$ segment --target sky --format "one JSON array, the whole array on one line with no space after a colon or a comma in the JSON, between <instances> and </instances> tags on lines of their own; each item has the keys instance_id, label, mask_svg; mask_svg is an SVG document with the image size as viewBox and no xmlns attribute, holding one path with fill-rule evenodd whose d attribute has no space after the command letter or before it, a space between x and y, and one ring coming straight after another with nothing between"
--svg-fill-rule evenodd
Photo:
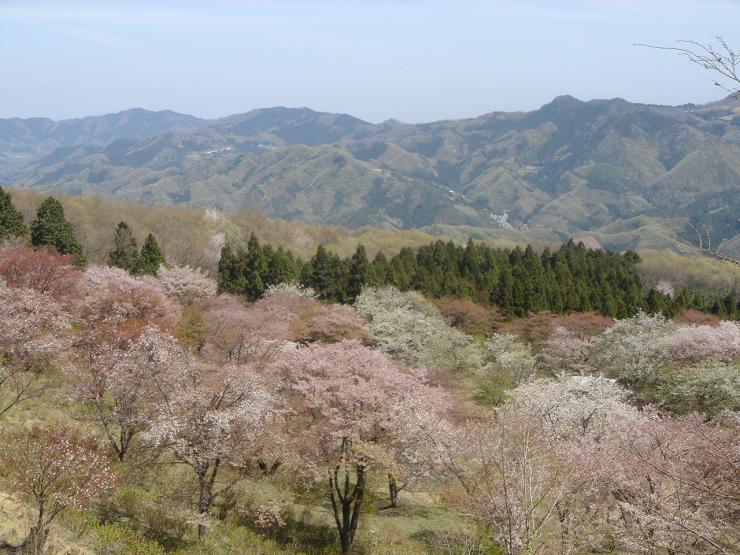
<instances>
[{"instance_id":1,"label":"sky","mask_svg":"<svg viewBox=\"0 0 740 555\"><path fill-rule=\"evenodd\" d=\"M61 119L115 112L135 107L157 110L167 109L210 118L271 106L308 107L322 111L346 113L377 123L391 117L409 123L480 115L490 111L534 110L559 95L569 94L581 99L621 97L631 101L660 104L703 103L723 97L707 72L672 53L636 47L635 42L671 46L678 38L710 43L718 35L740 50L740 0L274 0L156 0L144 1L61 0L0 0L0 117L46 117Z\"/></svg>"}]
</instances>

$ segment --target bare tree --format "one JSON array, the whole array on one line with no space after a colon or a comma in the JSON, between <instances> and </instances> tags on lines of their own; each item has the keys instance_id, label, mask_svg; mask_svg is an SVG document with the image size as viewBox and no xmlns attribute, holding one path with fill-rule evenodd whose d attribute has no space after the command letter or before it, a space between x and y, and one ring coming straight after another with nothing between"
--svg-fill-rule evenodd
<instances>
[{"instance_id":1,"label":"bare tree","mask_svg":"<svg viewBox=\"0 0 740 555\"><path fill-rule=\"evenodd\" d=\"M674 52L685 57L691 62L711 72L722 80L713 79L716 86L729 93L736 99L740 99L740 50L735 51L728 44L724 38L716 36L717 44L705 44L691 40L676 40L678 46L660 46L645 44L635 44L638 46ZM700 223L695 225L687 221L686 226L687 232L695 237L695 245L706 254L724 261L740 265L740 260L721 253L718 246L713 246L711 242L711 230L707 224Z\"/></svg>"},{"instance_id":2,"label":"bare tree","mask_svg":"<svg viewBox=\"0 0 740 555\"><path fill-rule=\"evenodd\" d=\"M692 62L720 76L723 81L713 80L714 84L735 97L740 99L740 54L740 50L734 51L721 36L716 36L717 44L704 44L691 40L680 40L676 41L678 45L670 47L645 44L636 44L638 46L675 52L687 58ZM723 83L728 79L730 84Z\"/></svg>"},{"instance_id":3,"label":"bare tree","mask_svg":"<svg viewBox=\"0 0 740 555\"><path fill-rule=\"evenodd\" d=\"M712 245L711 230L709 224L699 223L695 225L689 220L684 223L688 233L696 238L694 244L704 253L718 259L738 265L740 265L740 260L720 252L720 246Z\"/></svg>"}]
</instances>

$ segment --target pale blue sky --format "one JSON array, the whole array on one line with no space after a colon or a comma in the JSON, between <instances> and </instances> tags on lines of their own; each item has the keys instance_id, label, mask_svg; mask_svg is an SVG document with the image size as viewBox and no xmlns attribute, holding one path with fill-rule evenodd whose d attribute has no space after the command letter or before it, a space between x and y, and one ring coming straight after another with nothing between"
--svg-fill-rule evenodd
<instances>
[{"instance_id":1,"label":"pale blue sky","mask_svg":"<svg viewBox=\"0 0 740 555\"><path fill-rule=\"evenodd\" d=\"M173 110L205 117L215 117L267 106L307 106L318 110L349 113L376 123L390 117L413 122L472 116L496 110L530 110L561 94L570 94L582 99L621 97L634 101L666 104L699 103L722 97L707 73L672 54L633 47L632 42L667 44L684 37L706 42L719 34L740 50L740 0L503 0L499 1L327 0L78 1L0 0L0 116L68 118L106 113L136 107Z\"/></svg>"}]
</instances>

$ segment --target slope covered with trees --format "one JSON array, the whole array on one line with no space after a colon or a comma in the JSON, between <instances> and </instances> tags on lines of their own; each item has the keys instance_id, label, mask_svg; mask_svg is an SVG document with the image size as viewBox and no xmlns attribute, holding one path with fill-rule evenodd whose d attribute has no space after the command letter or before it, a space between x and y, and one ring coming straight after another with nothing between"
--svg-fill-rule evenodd
<instances>
[{"instance_id":1,"label":"slope covered with trees","mask_svg":"<svg viewBox=\"0 0 740 555\"><path fill-rule=\"evenodd\" d=\"M471 336L453 327L422 294L379 284L358 286L372 270L361 249L343 261L324 250L303 266L323 291L355 295L354 304L324 303L310 287L257 280L255 270L271 271L265 253L289 267L291 257L250 238L246 252L233 257L247 265L242 277L263 288L219 294L217 282L199 270L177 265L144 275L109 266L80 266L71 254L60 254L48 245L33 247L22 234L0 247L0 436L0 546L32 553L77 550L112 553L355 553L378 554L638 552L732 553L738 544L736 465L739 441L740 325L716 318L709 324L684 324L644 313L607 322L588 334L566 320L536 344L503 332ZM417 276L432 254L476 253L536 268L556 256L570 269L633 277L634 256L593 252L572 243L548 255L436 243L414 254ZM348 266L346 287L337 289L323 264L334 259ZM110 226L110 244L123 228Z\"/></svg>"},{"instance_id":2,"label":"slope covered with trees","mask_svg":"<svg viewBox=\"0 0 740 555\"><path fill-rule=\"evenodd\" d=\"M349 116L286 108L263 109L216 120L186 132L169 132L146 138L123 138L106 143L65 147L25 161L0 166L1 182L56 193L82 194L97 193L149 203L170 203L230 210L246 207L261 209L270 216L353 227L368 225L409 229L435 225L471 227L505 234L526 232L558 243L577 233L596 234L623 241L616 249L635 248L636 238L626 243L610 225L633 231L664 248L673 245L663 237L665 224L679 230L687 217L694 224L712 225L714 245L731 240L737 233L737 184L740 177L739 101L731 97L709 105L672 107L634 104L621 99L583 102L565 95L528 114L495 112L474 118L412 125L393 122L371 124ZM643 218L659 216L663 225L648 225Z\"/></svg>"}]
</instances>

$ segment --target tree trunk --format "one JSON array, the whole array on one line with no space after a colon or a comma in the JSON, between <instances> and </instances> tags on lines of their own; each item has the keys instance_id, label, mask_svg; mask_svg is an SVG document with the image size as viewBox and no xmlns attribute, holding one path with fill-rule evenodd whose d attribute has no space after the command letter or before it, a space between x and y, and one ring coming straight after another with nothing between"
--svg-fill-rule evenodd
<instances>
[{"instance_id":1,"label":"tree trunk","mask_svg":"<svg viewBox=\"0 0 740 555\"><path fill-rule=\"evenodd\" d=\"M42 501L39 505L36 521L30 529L28 535L23 544L22 552L31 555L43 555L45 549L45 545L48 535L48 525L44 523L45 509L44 504Z\"/></svg>"},{"instance_id":2,"label":"tree trunk","mask_svg":"<svg viewBox=\"0 0 740 555\"><path fill-rule=\"evenodd\" d=\"M343 487L339 487L339 474L340 466L336 466L334 472L329 477L329 492L336 524L340 539L341 551L344 555L350 553L357 528L362 505L364 499L365 479L365 469L363 464L357 463L355 467L356 480L353 488L350 488L349 465L345 465Z\"/></svg>"},{"instance_id":3,"label":"tree trunk","mask_svg":"<svg viewBox=\"0 0 740 555\"><path fill-rule=\"evenodd\" d=\"M257 464L263 476L271 476L275 474L275 473L281 465L283 461L277 460L270 465L262 459L258 459Z\"/></svg>"},{"instance_id":4,"label":"tree trunk","mask_svg":"<svg viewBox=\"0 0 740 555\"><path fill-rule=\"evenodd\" d=\"M220 461L216 460L213 464L209 463L202 465L196 469L199 487L198 511L202 519L205 519L212 504L213 500L213 488L218 470ZM198 537L201 538L205 536L207 529L207 525L201 521L198 525Z\"/></svg>"},{"instance_id":5,"label":"tree trunk","mask_svg":"<svg viewBox=\"0 0 740 555\"><path fill-rule=\"evenodd\" d=\"M397 508L398 506L398 499L400 492L405 486L405 484L399 485L393 474L389 473L388 476L389 500L389 505L382 509Z\"/></svg>"}]
</instances>

